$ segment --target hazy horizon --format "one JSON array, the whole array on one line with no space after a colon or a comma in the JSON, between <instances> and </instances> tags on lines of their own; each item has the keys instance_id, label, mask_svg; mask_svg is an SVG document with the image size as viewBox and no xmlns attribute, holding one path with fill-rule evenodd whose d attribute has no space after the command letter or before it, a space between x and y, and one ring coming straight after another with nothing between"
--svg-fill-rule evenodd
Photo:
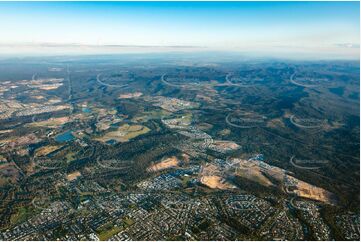
<instances>
[{"instance_id":1,"label":"hazy horizon","mask_svg":"<svg viewBox=\"0 0 361 242\"><path fill-rule=\"evenodd\" d=\"M178 52L233 52L250 56L295 59L359 59L360 47L359 32L359 2L0 2L2 37L0 41L0 56L66 55Z\"/></svg>"}]
</instances>

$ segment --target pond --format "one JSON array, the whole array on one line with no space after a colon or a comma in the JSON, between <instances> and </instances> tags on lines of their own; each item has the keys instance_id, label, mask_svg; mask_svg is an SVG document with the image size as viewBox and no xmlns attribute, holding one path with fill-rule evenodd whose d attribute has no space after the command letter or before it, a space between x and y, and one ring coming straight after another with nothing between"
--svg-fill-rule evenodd
<instances>
[{"instance_id":1,"label":"pond","mask_svg":"<svg viewBox=\"0 0 361 242\"><path fill-rule=\"evenodd\" d=\"M85 107L83 107L82 110L84 113L91 113L91 110L89 108Z\"/></svg>"},{"instance_id":2,"label":"pond","mask_svg":"<svg viewBox=\"0 0 361 242\"><path fill-rule=\"evenodd\" d=\"M72 133L71 131L67 131L61 134L57 134L59 135L55 136L55 141L60 142L67 142L73 140L75 138Z\"/></svg>"}]
</instances>

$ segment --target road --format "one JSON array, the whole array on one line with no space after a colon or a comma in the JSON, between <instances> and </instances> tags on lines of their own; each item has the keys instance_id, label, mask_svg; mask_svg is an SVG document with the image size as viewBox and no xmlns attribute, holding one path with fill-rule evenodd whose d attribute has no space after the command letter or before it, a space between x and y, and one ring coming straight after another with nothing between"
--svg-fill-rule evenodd
<instances>
[{"instance_id":1,"label":"road","mask_svg":"<svg viewBox=\"0 0 361 242\"><path fill-rule=\"evenodd\" d=\"M68 66L67 64L67 75L66 79L68 80L68 102L70 105L69 114L70 118L73 113L74 108L74 104L72 100L73 98L72 82L70 76L69 64Z\"/></svg>"}]
</instances>

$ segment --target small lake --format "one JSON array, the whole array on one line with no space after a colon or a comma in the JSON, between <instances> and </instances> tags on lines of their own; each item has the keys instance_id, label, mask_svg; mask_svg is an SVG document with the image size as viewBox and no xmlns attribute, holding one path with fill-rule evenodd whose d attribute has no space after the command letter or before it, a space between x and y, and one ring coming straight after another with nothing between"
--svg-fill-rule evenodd
<instances>
[{"instance_id":1,"label":"small lake","mask_svg":"<svg viewBox=\"0 0 361 242\"><path fill-rule=\"evenodd\" d=\"M112 145L119 143L115 140L113 139L109 140L107 140L106 143Z\"/></svg>"},{"instance_id":2,"label":"small lake","mask_svg":"<svg viewBox=\"0 0 361 242\"><path fill-rule=\"evenodd\" d=\"M56 140L54 141L61 142L67 142L73 140L75 138L71 132L72 131L67 131L67 132L60 134L58 134L57 137L56 135L54 139Z\"/></svg>"},{"instance_id":3,"label":"small lake","mask_svg":"<svg viewBox=\"0 0 361 242\"><path fill-rule=\"evenodd\" d=\"M84 113L91 113L91 110L89 108L85 107L83 107L82 110Z\"/></svg>"}]
</instances>

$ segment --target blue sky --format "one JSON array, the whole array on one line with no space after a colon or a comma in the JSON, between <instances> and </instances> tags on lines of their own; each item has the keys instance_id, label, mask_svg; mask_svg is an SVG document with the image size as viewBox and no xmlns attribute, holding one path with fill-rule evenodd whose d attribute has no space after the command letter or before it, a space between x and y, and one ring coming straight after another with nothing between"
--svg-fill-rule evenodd
<instances>
[{"instance_id":1,"label":"blue sky","mask_svg":"<svg viewBox=\"0 0 361 242\"><path fill-rule=\"evenodd\" d=\"M188 49L234 51L272 55L293 55L297 53L302 56L323 56L331 58L356 58L359 54L359 37L360 33L359 18L359 2L0 2L0 28L1 32L0 45L0 53L48 51L50 47L53 51L64 52L70 51L83 52L121 52L125 49L114 47L110 48L106 45L150 46L158 50L163 48L174 49L174 46L181 46L183 50Z\"/></svg>"}]
</instances>

